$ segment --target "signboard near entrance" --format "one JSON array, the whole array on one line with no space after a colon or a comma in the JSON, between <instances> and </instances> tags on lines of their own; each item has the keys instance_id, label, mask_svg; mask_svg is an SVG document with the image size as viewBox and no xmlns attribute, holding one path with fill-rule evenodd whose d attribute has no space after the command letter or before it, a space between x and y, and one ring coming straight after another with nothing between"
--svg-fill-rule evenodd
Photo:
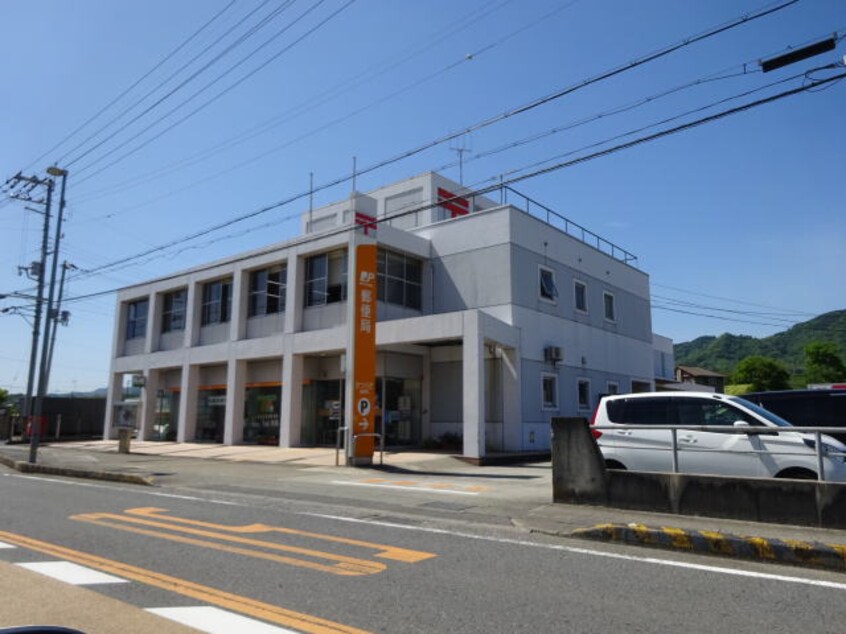
<instances>
[{"instance_id":1,"label":"signboard near entrance","mask_svg":"<svg viewBox=\"0 0 846 634\"><path fill-rule=\"evenodd\" d=\"M375 431L374 405L376 396L375 387L376 361L376 312L377 286L376 275L377 247L375 243L356 246L353 345L353 417L352 434L354 439L352 456L354 460L372 460L374 449L374 438L371 434Z\"/></svg>"}]
</instances>

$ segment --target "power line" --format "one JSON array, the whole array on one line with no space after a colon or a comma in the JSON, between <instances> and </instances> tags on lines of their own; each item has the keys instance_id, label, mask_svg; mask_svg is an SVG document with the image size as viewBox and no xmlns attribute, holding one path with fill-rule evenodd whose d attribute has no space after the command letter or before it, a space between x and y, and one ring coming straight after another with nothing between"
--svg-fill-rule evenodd
<instances>
[{"instance_id":1,"label":"power line","mask_svg":"<svg viewBox=\"0 0 846 634\"><path fill-rule=\"evenodd\" d=\"M83 178L80 182L84 182L98 175L136 153L165 134L194 116L254 75L315 32L355 2L357 0L347 0L347 2L318 23L281 50L276 53L262 63L208 100L167 127L153 136L117 158L105 166ZM159 123L199 95L247 59L247 57L205 87L198 91L187 100L132 137L116 149L122 147ZM313 10L326 0L319 0L317 4L302 15L280 32L282 33L305 17ZM81 169L86 170L111 154L113 150ZM256 52L275 38L273 38L254 51Z\"/></svg>"},{"instance_id":2,"label":"power line","mask_svg":"<svg viewBox=\"0 0 846 634\"><path fill-rule=\"evenodd\" d=\"M652 283L651 285L654 287L662 288L692 295L713 299L761 308L775 309L775 307L763 304L719 296L692 291L691 290L667 285ZM783 314L787 315L792 314L796 316L813 316L813 313L798 311L784 311Z\"/></svg>"},{"instance_id":3,"label":"power line","mask_svg":"<svg viewBox=\"0 0 846 634\"><path fill-rule=\"evenodd\" d=\"M754 101L668 129L584 156L503 180L498 184L480 188L466 194L466 196L479 196L498 190L503 186L510 185L583 163L631 148L735 115L842 79L846 76L846 72ZM209 228L178 240L113 262L85 272L90 275L161 251L182 242L206 235L218 229ZM442 201L418 206L395 215L390 218L376 219L375 224L420 212L442 204ZM265 207L249 214L216 226L228 226L248 217L253 217L304 196L300 195L290 200ZM278 245L275 245L232 259L233 262L278 250ZM111 289L67 299L68 302L110 294L121 289ZM354 230L354 226L345 226L335 230L322 233L318 239ZM169 279L182 273L160 279Z\"/></svg>"},{"instance_id":4,"label":"power line","mask_svg":"<svg viewBox=\"0 0 846 634\"><path fill-rule=\"evenodd\" d=\"M50 149L34 160L24 171L28 171L32 165L40 164L42 160L72 138L134 89L171 59L181 50L198 36L235 4L235 0L232 0L179 45L132 84ZM80 146L76 146L71 152ZM59 162L63 162L64 156Z\"/></svg>"},{"instance_id":5,"label":"power line","mask_svg":"<svg viewBox=\"0 0 846 634\"><path fill-rule=\"evenodd\" d=\"M108 136L97 143L78 156L68 159L64 157L64 164L71 166L97 149L121 132L157 107L214 65L256 33L291 5L294 0L289 0L285 4L275 9L267 16L263 18L188 77ZM192 63L267 4L270 0L265 1L248 14L216 40L141 99L122 112L93 136L105 130L106 128L132 110L185 68ZM78 169L77 173L84 171L88 166Z\"/></svg>"},{"instance_id":6,"label":"power line","mask_svg":"<svg viewBox=\"0 0 846 634\"><path fill-rule=\"evenodd\" d=\"M438 31L440 36L426 39L426 44L403 56L390 56L379 68L366 70L303 102L284 113L273 117L241 133L186 158L94 193L82 196L82 200L90 200L153 181L162 176L171 175L176 170L197 164L215 155L260 136L268 131L340 96L353 87L358 86L398 67L465 29L514 0L505 0L497 5L485 7L481 16L479 7ZM195 187L230 171L242 168L292 144L344 121L368 109L381 104L463 64L471 61L539 23L547 20L575 3L570 2L511 32L495 41L428 75L401 89L389 94L328 123L259 155L169 193L140 204L144 206L173 194Z\"/></svg>"},{"instance_id":7,"label":"power line","mask_svg":"<svg viewBox=\"0 0 846 634\"><path fill-rule=\"evenodd\" d=\"M650 54L637 58L633 61L597 75L501 114L495 117L484 120L457 133L453 133L376 163L366 168L358 170L358 175L369 173L387 165L404 159L464 134L486 127L494 123L527 111L602 80L619 74L669 54L684 47L781 10L795 4L799 0L789 0L740 17L707 30ZM307 193L302 193L287 199L183 237L139 254L116 261L112 265L118 265L138 257L144 257L148 255L228 227L304 197ZM351 176L344 176L336 179L314 190L319 191L348 181ZM105 266L89 270L89 274L109 267Z\"/></svg>"},{"instance_id":8,"label":"power line","mask_svg":"<svg viewBox=\"0 0 846 634\"><path fill-rule=\"evenodd\" d=\"M663 48L657 51L638 58L623 65L593 76L578 83L566 87L490 118L481 121L459 131L453 132L379 163L365 171L359 171L359 175L383 166L415 155L432 148L489 126L514 116L527 112L586 87L628 71L666 56L678 50L715 36L742 25L762 18L784 9L798 2L798 0L787 0L754 12L749 13ZM88 179L77 180L78 185ZM76 172L83 171L87 166Z\"/></svg>"}]
</instances>

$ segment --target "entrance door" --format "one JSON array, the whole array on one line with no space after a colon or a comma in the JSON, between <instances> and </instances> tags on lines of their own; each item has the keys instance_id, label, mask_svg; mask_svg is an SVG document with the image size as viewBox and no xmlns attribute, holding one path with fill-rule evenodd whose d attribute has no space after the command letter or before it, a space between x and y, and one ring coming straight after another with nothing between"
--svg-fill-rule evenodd
<instances>
[{"instance_id":1,"label":"entrance door","mask_svg":"<svg viewBox=\"0 0 846 634\"><path fill-rule=\"evenodd\" d=\"M222 443L224 431L226 406L226 388L218 389L200 390L198 397L198 404L195 440L199 442L211 442Z\"/></svg>"},{"instance_id":2,"label":"entrance door","mask_svg":"<svg viewBox=\"0 0 846 634\"><path fill-rule=\"evenodd\" d=\"M343 426L344 398L344 379L335 379L333 380L313 380L303 386L303 420L301 432L301 444L306 446L313 445L322 445L335 446L339 427Z\"/></svg>"}]
</instances>

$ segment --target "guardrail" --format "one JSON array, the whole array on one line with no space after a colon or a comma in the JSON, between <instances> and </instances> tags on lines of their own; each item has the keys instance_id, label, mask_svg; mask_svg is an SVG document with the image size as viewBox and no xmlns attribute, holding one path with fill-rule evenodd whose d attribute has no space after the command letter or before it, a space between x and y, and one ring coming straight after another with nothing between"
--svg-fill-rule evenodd
<instances>
[{"instance_id":1,"label":"guardrail","mask_svg":"<svg viewBox=\"0 0 846 634\"><path fill-rule=\"evenodd\" d=\"M589 429L598 431L627 430L669 430L671 434L672 472L679 473L678 454L678 431L700 431L730 434L758 435L801 434L809 434L814 436L814 450L816 457L818 481L825 481L825 467L823 458L833 456L846 458L846 452L834 452L827 450L821 436L833 433L846 433L846 427L805 426L788 428L745 425L647 425L625 424L608 424L606 425L591 425ZM686 448L685 452L787 455L807 455L803 453L786 451L773 452L765 450L740 451L717 449L706 449ZM663 448L644 447L643 450L663 450ZM630 447L634 450L642 448Z\"/></svg>"}]
</instances>

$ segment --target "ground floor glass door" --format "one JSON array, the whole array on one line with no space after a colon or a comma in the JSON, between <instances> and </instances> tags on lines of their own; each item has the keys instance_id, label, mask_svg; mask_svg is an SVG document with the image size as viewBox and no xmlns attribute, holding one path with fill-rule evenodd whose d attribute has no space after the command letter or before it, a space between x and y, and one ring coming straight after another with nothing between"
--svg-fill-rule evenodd
<instances>
[{"instance_id":1,"label":"ground floor glass door","mask_svg":"<svg viewBox=\"0 0 846 634\"><path fill-rule=\"evenodd\" d=\"M226 388L217 389L200 390L198 397L197 418L196 425L195 440L201 442L211 442L222 443L225 423L226 401Z\"/></svg>"}]
</instances>

